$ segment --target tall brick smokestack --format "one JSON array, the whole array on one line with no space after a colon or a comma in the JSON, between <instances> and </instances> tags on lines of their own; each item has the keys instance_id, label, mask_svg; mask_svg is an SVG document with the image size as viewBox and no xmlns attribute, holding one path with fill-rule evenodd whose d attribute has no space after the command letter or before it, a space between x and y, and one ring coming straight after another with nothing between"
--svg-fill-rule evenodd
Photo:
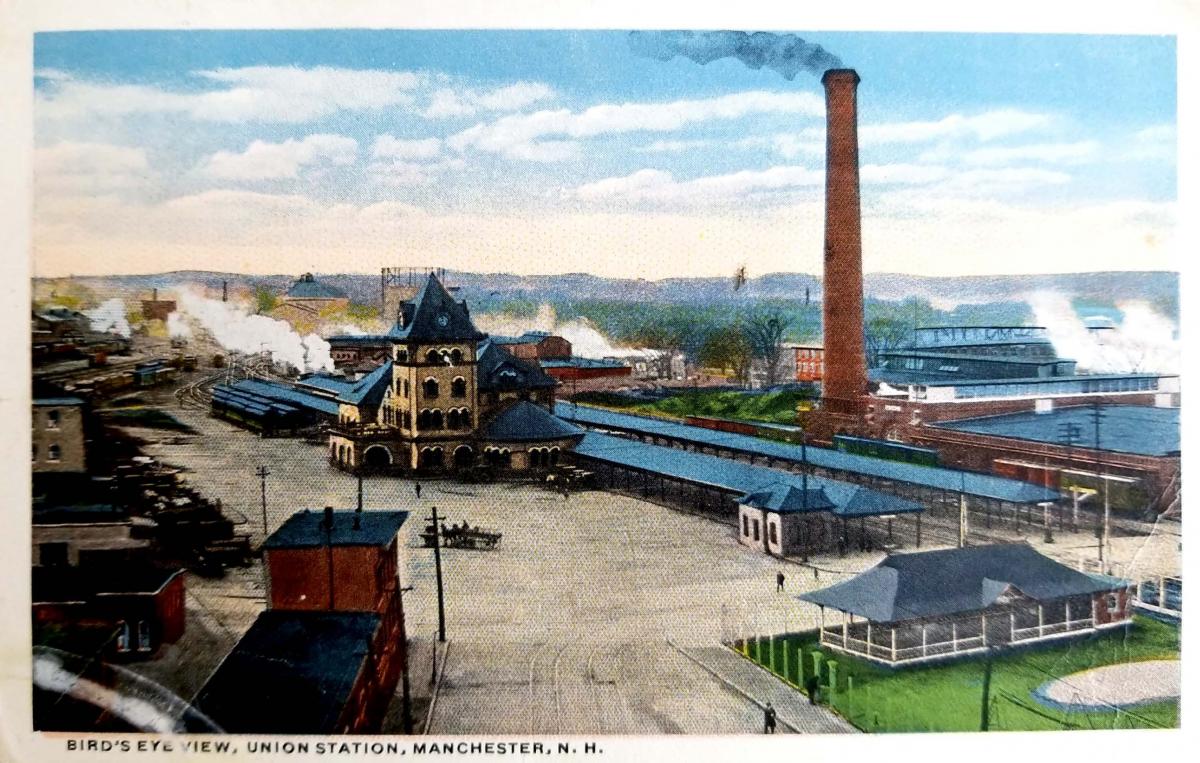
<instances>
[{"instance_id":1,"label":"tall brick smokestack","mask_svg":"<svg viewBox=\"0 0 1200 763\"><path fill-rule=\"evenodd\" d=\"M852 414L863 411L867 385L864 334L862 257L856 91L860 78L853 69L828 69L822 78L826 93L827 116L826 200L824 270L823 324L825 369L823 380L822 407L830 412Z\"/></svg>"}]
</instances>

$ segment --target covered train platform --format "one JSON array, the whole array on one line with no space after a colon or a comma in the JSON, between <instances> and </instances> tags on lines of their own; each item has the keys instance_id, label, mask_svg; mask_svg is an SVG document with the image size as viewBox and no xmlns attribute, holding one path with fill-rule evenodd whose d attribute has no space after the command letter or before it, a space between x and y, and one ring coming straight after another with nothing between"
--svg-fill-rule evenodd
<instances>
[{"instance_id":1,"label":"covered train platform","mask_svg":"<svg viewBox=\"0 0 1200 763\"><path fill-rule=\"evenodd\" d=\"M592 472L594 487L627 494L735 523L739 515L739 506L747 497L785 484L815 497L805 519L806 552L835 551L843 553L855 546L862 550L885 545L884 537L893 538L893 522L910 523L918 546L921 538L921 513L924 508L920 503L857 485L826 478L810 477L718 456L645 443L590 431L584 436L571 455L577 466Z\"/></svg>"},{"instance_id":2,"label":"covered train platform","mask_svg":"<svg viewBox=\"0 0 1200 763\"><path fill-rule=\"evenodd\" d=\"M926 505L930 516L958 523L965 507L968 534L976 540L989 540L1008 531L1023 532L1050 525L1063 529L1069 519L1070 510L1059 503L1063 496L1057 491L1044 486L995 475L892 461L813 446L806 446L704 428L659 418L628 414L569 402L556 403L556 415L593 431L611 433L648 444L659 444L689 452L715 455L744 462L858 485Z\"/></svg>"}]
</instances>

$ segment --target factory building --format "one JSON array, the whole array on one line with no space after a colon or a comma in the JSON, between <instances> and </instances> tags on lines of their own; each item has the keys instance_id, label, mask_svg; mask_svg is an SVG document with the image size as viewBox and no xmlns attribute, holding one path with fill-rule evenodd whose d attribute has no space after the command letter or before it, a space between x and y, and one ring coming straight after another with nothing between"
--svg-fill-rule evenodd
<instances>
[{"instance_id":1,"label":"factory building","mask_svg":"<svg viewBox=\"0 0 1200 763\"><path fill-rule=\"evenodd\" d=\"M47 397L33 399L32 422L32 469L33 473L55 472L84 473L86 466L85 459L84 400L74 397Z\"/></svg>"}]
</instances>

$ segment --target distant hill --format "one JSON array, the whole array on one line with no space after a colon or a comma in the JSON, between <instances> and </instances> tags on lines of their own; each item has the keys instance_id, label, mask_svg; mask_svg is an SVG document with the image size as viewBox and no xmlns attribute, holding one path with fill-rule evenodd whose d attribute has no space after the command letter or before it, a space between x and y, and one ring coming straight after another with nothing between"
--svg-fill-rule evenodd
<instances>
[{"instance_id":1,"label":"distant hill","mask_svg":"<svg viewBox=\"0 0 1200 763\"><path fill-rule=\"evenodd\" d=\"M735 304L763 300L802 300L821 301L821 278L803 273L772 273L751 279L735 292L731 278L672 278L655 281L608 278L581 273L524 276L500 273L473 273L448 271L446 279L478 312L512 301L559 303L586 300L673 303ZM865 276L865 296L894 302L912 297L927 299L935 304L986 303L1018 301L1031 292L1051 290L1077 300L1106 304L1129 299L1147 300L1173 315L1177 313L1178 273L1158 271L1094 272L1047 275L1010 275L955 277L933 277L875 272ZM262 286L282 293L299 274L258 276L202 271L178 271L159 274L108 276L77 276L72 279L102 294L132 296L149 293L155 287L165 291L185 284L196 284L218 291L225 280L233 290ZM345 290L353 301L366 304L378 303L380 284L377 274L317 274L317 278Z\"/></svg>"}]
</instances>

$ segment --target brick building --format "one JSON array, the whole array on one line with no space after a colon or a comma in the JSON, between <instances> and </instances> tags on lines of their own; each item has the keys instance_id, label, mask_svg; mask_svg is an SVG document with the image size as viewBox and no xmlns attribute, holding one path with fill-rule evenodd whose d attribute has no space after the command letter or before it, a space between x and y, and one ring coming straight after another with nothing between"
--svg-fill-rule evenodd
<instances>
[{"instance_id":1,"label":"brick building","mask_svg":"<svg viewBox=\"0 0 1200 763\"><path fill-rule=\"evenodd\" d=\"M335 511L328 507L322 512L299 511L263 542L268 608L263 612L198 693L195 705L227 732L329 734L378 732L408 659L400 576L400 533L409 515L399 511Z\"/></svg>"},{"instance_id":2,"label":"brick building","mask_svg":"<svg viewBox=\"0 0 1200 763\"><path fill-rule=\"evenodd\" d=\"M32 472L81 473L86 470L86 460L83 400L75 397L47 397L34 399L32 409Z\"/></svg>"},{"instance_id":3,"label":"brick building","mask_svg":"<svg viewBox=\"0 0 1200 763\"><path fill-rule=\"evenodd\" d=\"M824 348L819 345L799 345L794 348L795 358L795 381L800 382L819 382L823 379L824 359Z\"/></svg>"}]
</instances>

